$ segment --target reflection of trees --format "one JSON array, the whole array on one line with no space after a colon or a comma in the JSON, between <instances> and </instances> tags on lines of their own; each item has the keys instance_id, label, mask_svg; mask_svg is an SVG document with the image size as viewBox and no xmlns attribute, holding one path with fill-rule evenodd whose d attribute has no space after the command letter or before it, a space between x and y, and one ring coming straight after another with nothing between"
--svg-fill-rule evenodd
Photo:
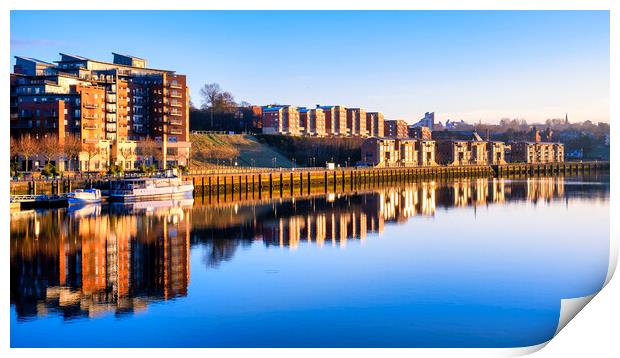
<instances>
[{"instance_id":1,"label":"reflection of trees","mask_svg":"<svg viewBox=\"0 0 620 358\"><path fill-rule=\"evenodd\" d=\"M241 242L238 240L216 239L208 241L205 245L205 249L203 258L203 262L209 267L218 267L223 261L227 261L231 260L235 253L240 243Z\"/></svg>"}]
</instances>

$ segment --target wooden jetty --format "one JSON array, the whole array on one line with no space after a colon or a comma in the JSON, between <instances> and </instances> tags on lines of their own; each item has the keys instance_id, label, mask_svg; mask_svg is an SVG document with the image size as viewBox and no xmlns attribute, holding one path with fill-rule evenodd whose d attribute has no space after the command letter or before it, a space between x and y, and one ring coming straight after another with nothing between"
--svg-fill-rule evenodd
<instances>
[{"instance_id":1,"label":"wooden jetty","mask_svg":"<svg viewBox=\"0 0 620 358\"><path fill-rule=\"evenodd\" d=\"M10 198L11 208L17 208L18 204L20 209L45 208L62 207L66 207L68 204L67 198L65 194L58 195L36 194L27 194L23 195L11 195Z\"/></svg>"}]
</instances>

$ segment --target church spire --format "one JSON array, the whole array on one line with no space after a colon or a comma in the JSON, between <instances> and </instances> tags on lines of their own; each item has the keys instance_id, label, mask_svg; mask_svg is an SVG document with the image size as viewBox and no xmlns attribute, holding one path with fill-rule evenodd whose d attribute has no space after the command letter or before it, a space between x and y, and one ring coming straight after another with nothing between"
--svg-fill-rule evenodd
<instances>
[{"instance_id":1,"label":"church spire","mask_svg":"<svg viewBox=\"0 0 620 358\"><path fill-rule=\"evenodd\" d=\"M568 119L568 115L566 112L565 119L565 124L569 124Z\"/></svg>"}]
</instances>

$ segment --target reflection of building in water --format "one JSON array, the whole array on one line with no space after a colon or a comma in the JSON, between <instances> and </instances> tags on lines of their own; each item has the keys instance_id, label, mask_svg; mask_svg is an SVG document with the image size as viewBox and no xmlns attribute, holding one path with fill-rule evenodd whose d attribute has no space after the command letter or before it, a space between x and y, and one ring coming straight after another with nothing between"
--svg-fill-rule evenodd
<instances>
[{"instance_id":1,"label":"reflection of building in water","mask_svg":"<svg viewBox=\"0 0 620 358\"><path fill-rule=\"evenodd\" d=\"M490 201L494 203L502 203L505 201L506 193L505 179L501 178L492 178L491 180L489 193L490 197Z\"/></svg>"},{"instance_id":2,"label":"reflection of building in water","mask_svg":"<svg viewBox=\"0 0 620 358\"><path fill-rule=\"evenodd\" d=\"M381 200L380 211L380 215L387 221L405 222L410 217L419 215L430 216L435 215L435 182L425 182L423 183L410 183L403 187L389 189L379 194Z\"/></svg>"},{"instance_id":3,"label":"reflection of building in water","mask_svg":"<svg viewBox=\"0 0 620 358\"><path fill-rule=\"evenodd\" d=\"M560 197L564 196L564 177L545 177L543 178L527 178L527 200L535 202L541 199L545 200L549 200L555 197Z\"/></svg>"},{"instance_id":4,"label":"reflection of building in water","mask_svg":"<svg viewBox=\"0 0 620 358\"><path fill-rule=\"evenodd\" d=\"M564 186L563 177L519 180L491 179L461 179L449 183L429 182L407 184L401 187L354 195L337 194L246 205L238 203L221 206L201 206L189 208L181 203L150 203L116 207L71 211L67 216L63 210L23 213L11 217L11 273L10 296L20 319L44 314L50 310L60 312L64 317L91 316L102 312L129 313L145 307L149 302L187 295L189 279L189 245L201 245L205 253L203 262L210 268L233 258L238 247L255 243L270 246L294 248L307 244L320 246L329 245L344 247L351 240L364 240L382 232L386 223L399 223L416 216L433 216L439 207L469 206L518 200L534 201L579 194L579 185Z\"/></svg>"},{"instance_id":5,"label":"reflection of building in water","mask_svg":"<svg viewBox=\"0 0 620 358\"><path fill-rule=\"evenodd\" d=\"M71 216L60 222L60 211L49 211L31 218L11 223L11 299L20 318L43 314L51 310L59 311L66 318L95 315L110 311L121 314L141 309L150 301L186 295L189 278L189 220L168 209L160 209L151 216L144 216L97 214L84 217ZM38 221L45 228L39 237L34 237L32 228L36 226Z\"/></svg>"}]
</instances>

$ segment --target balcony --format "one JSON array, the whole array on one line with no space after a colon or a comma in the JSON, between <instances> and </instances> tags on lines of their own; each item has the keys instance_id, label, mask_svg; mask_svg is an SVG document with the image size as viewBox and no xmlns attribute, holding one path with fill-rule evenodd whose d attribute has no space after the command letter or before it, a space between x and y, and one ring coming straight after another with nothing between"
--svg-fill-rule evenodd
<instances>
[{"instance_id":1,"label":"balcony","mask_svg":"<svg viewBox=\"0 0 620 358\"><path fill-rule=\"evenodd\" d=\"M170 83L169 82L168 87L176 89L182 89L183 87L181 85L172 83Z\"/></svg>"},{"instance_id":2,"label":"balcony","mask_svg":"<svg viewBox=\"0 0 620 358\"><path fill-rule=\"evenodd\" d=\"M178 107L178 108L182 107L182 104L178 102L171 102L170 101L169 106L174 107Z\"/></svg>"},{"instance_id":3,"label":"balcony","mask_svg":"<svg viewBox=\"0 0 620 358\"><path fill-rule=\"evenodd\" d=\"M169 96L169 97L176 98L182 98L182 95L178 93L174 92L171 92Z\"/></svg>"},{"instance_id":4,"label":"balcony","mask_svg":"<svg viewBox=\"0 0 620 358\"><path fill-rule=\"evenodd\" d=\"M183 115L182 112L170 111L166 113L167 115L176 116L181 116Z\"/></svg>"},{"instance_id":5,"label":"balcony","mask_svg":"<svg viewBox=\"0 0 620 358\"><path fill-rule=\"evenodd\" d=\"M179 120L174 120L172 119L167 122L171 125L175 125L179 126L183 125L183 122Z\"/></svg>"},{"instance_id":6,"label":"balcony","mask_svg":"<svg viewBox=\"0 0 620 358\"><path fill-rule=\"evenodd\" d=\"M18 113L11 113L10 115L10 119L15 120L15 119L19 119L19 117Z\"/></svg>"},{"instance_id":7,"label":"balcony","mask_svg":"<svg viewBox=\"0 0 620 358\"><path fill-rule=\"evenodd\" d=\"M183 132L180 130L171 129L170 131L169 129L169 134L176 135L181 135Z\"/></svg>"},{"instance_id":8,"label":"balcony","mask_svg":"<svg viewBox=\"0 0 620 358\"><path fill-rule=\"evenodd\" d=\"M81 117L85 119L89 119L93 120L98 118L94 115L89 115L85 114Z\"/></svg>"},{"instance_id":9,"label":"balcony","mask_svg":"<svg viewBox=\"0 0 620 358\"><path fill-rule=\"evenodd\" d=\"M94 109L98 108L98 105L93 103L83 103L83 107L86 108L90 109Z\"/></svg>"},{"instance_id":10,"label":"balcony","mask_svg":"<svg viewBox=\"0 0 620 358\"><path fill-rule=\"evenodd\" d=\"M89 144L92 143L98 143L99 141L98 139L94 138L95 139L91 138L84 138L83 141L83 143Z\"/></svg>"},{"instance_id":11,"label":"balcony","mask_svg":"<svg viewBox=\"0 0 620 358\"><path fill-rule=\"evenodd\" d=\"M98 128L99 127L95 124L85 124L81 127L84 129L89 130L94 130Z\"/></svg>"}]
</instances>

